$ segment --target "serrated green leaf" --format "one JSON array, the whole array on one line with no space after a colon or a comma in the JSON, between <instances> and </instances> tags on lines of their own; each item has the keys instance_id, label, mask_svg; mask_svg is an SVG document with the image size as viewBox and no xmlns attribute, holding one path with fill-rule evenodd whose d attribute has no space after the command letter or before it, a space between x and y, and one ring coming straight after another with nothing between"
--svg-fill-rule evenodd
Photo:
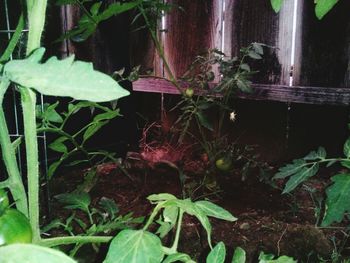
<instances>
[{"instance_id":1,"label":"serrated green leaf","mask_svg":"<svg viewBox=\"0 0 350 263\"><path fill-rule=\"evenodd\" d=\"M241 247L237 247L234 252L234 253L231 263L245 263L246 261L246 253Z\"/></svg>"},{"instance_id":2,"label":"serrated green leaf","mask_svg":"<svg viewBox=\"0 0 350 263\"><path fill-rule=\"evenodd\" d=\"M331 179L333 183L330 187L328 187L326 191L327 195L325 215L322 222L322 226L328 226L334 222L341 222L345 213L350 211L350 174L340 174L332 177Z\"/></svg>"},{"instance_id":3,"label":"serrated green leaf","mask_svg":"<svg viewBox=\"0 0 350 263\"><path fill-rule=\"evenodd\" d=\"M155 235L149 232L141 230L123 230L113 239L111 243L104 263L160 263L164 257L164 253L162 247L161 240Z\"/></svg>"},{"instance_id":4,"label":"serrated green leaf","mask_svg":"<svg viewBox=\"0 0 350 263\"><path fill-rule=\"evenodd\" d=\"M316 160L321 159L321 160L326 158L326 151L323 147L319 147L317 151L312 151L302 159L307 160L312 160L312 161Z\"/></svg>"},{"instance_id":5,"label":"serrated green leaf","mask_svg":"<svg viewBox=\"0 0 350 263\"><path fill-rule=\"evenodd\" d=\"M201 209L207 216L216 218L232 222L237 220L238 219L231 214L231 213L219 206L218 206L215 204L208 201L198 201L194 203L196 204L195 205Z\"/></svg>"},{"instance_id":6,"label":"serrated green leaf","mask_svg":"<svg viewBox=\"0 0 350 263\"><path fill-rule=\"evenodd\" d=\"M91 63L78 61L74 61L74 56L59 61L55 56L51 58L42 64L34 60L32 57L38 58L38 53L42 53L44 49L40 48L33 53L29 58L21 60L13 60L5 64L4 69L4 75L13 82L23 87L32 88L45 95L52 96L67 96L79 100L87 100L96 102L111 101L129 95L129 92L124 89L113 79L109 76L100 72L94 70Z\"/></svg>"},{"instance_id":7,"label":"serrated green leaf","mask_svg":"<svg viewBox=\"0 0 350 263\"><path fill-rule=\"evenodd\" d=\"M210 252L207 257L206 260L207 263L224 263L226 255L226 250L225 246L223 242L219 242Z\"/></svg>"},{"instance_id":8,"label":"serrated green leaf","mask_svg":"<svg viewBox=\"0 0 350 263\"><path fill-rule=\"evenodd\" d=\"M68 148L67 147L64 143L68 138L63 136L56 139L56 140L48 145L48 147L54 151L62 153L66 153L68 152Z\"/></svg>"},{"instance_id":9,"label":"serrated green leaf","mask_svg":"<svg viewBox=\"0 0 350 263\"><path fill-rule=\"evenodd\" d=\"M105 120L110 120L118 116L121 116L119 112L119 110L114 110L116 111L110 111L102 113L99 114L94 117L93 121L96 122L102 121Z\"/></svg>"},{"instance_id":10,"label":"serrated green leaf","mask_svg":"<svg viewBox=\"0 0 350 263\"><path fill-rule=\"evenodd\" d=\"M316 16L318 19L322 19L337 3L340 0L318 0L316 4L315 11Z\"/></svg>"},{"instance_id":11,"label":"serrated green leaf","mask_svg":"<svg viewBox=\"0 0 350 263\"><path fill-rule=\"evenodd\" d=\"M272 7L275 12L278 13L280 10L282 6L284 0L270 0L271 4Z\"/></svg>"},{"instance_id":12,"label":"serrated green leaf","mask_svg":"<svg viewBox=\"0 0 350 263\"><path fill-rule=\"evenodd\" d=\"M290 176L298 172L304 167L306 166L306 164L305 160L301 159L296 159L290 164L288 164L283 167L279 168L279 172L274 175L273 179L282 179Z\"/></svg>"},{"instance_id":13,"label":"serrated green leaf","mask_svg":"<svg viewBox=\"0 0 350 263\"><path fill-rule=\"evenodd\" d=\"M83 135L83 143L85 142L97 132L105 125L109 122L107 121L101 121L99 122L92 122L91 124L86 130Z\"/></svg>"},{"instance_id":14,"label":"serrated green leaf","mask_svg":"<svg viewBox=\"0 0 350 263\"><path fill-rule=\"evenodd\" d=\"M191 257L189 255L182 253L175 253L166 257L166 259L161 263L171 263L181 261L181 262L190 263L195 263L195 261L192 261Z\"/></svg>"},{"instance_id":15,"label":"serrated green leaf","mask_svg":"<svg viewBox=\"0 0 350 263\"><path fill-rule=\"evenodd\" d=\"M91 199L88 193L84 192L79 192L81 193L75 192L71 192L73 193L67 193L56 195L55 198L61 203L65 205L64 208L69 209L79 209L85 212L89 212L89 206L91 202Z\"/></svg>"},{"instance_id":16,"label":"serrated green leaf","mask_svg":"<svg viewBox=\"0 0 350 263\"><path fill-rule=\"evenodd\" d=\"M0 247L0 263L43 263L76 263L76 261L66 255L62 252L55 249L47 248L42 246L31 244L14 244Z\"/></svg>"},{"instance_id":17,"label":"serrated green leaf","mask_svg":"<svg viewBox=\"0 0 350 263\"><path fill-rule=\"evenodd\" d=\"M316 174L318 172L319 168L319 164L317 163L315 164L310 165L312 166L305 167L300 170L292 176L290 178L287 182L283 191L282 194L288 193L292 191L298 186L305 181Z\"/></svg>"},{"instance_id":18,"label":"serrated green leaf","mask_svg":"<svg viewBox=\"0 0 350 263\"><path fill-rule=\"evenodd\" d=\"M343 152L345 156L345 157L349 159L350 157L350 138L348 138L345 143L343 148Z\"/></svg>"},{"instance_id":19,"label":"serrated green leaf","mask_svg":"<svg viewBox=\"0 0 350 263\"><path fill-rule=\"evenodd\" d=\"M346 161L341 161L341 165L346 168L350 169L350 160L344 160Z\"/></svg>"}]
</instances>

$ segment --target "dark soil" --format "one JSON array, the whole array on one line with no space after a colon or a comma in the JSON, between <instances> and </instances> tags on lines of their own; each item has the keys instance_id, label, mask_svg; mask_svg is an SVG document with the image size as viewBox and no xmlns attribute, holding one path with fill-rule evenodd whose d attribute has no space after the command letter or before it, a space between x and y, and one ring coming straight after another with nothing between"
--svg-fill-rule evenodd
<instances>
[{"instance_id":1,"label":"dark soil","mask_svg":"<svg viewBox=\"0 0 350 263\"><path fill-rule=\"evenodd\" d=\"M302 262L319 262L321 258L331 261L332 254L335 249L341 249L341 244L345 239L347 235L344 228L339 226L333 228L323 229L315 227L317 220L315 216L315 206L308 191L299 189L293 196L281 195L281 191L259 180L257 176L252 175L243 182L238 171L228 174L216 174L219 187L222 191L214 195L209 195L208 199L225 208L239 219L232 223L215 219L211 220L213 228L212 238L214 244L220 241L225 243L229 259L231 258L234 248L240 246L247 251L248 262L256 262L260 251L277 255L289 255ZM132 180L124 174L113 164L100 165L98 172L98 181L90 192L95 203L103 196L113 199L118 204L121 215L132 211L135 216L147 216L152 209L152 205L146 199L149 194L170 192L180 198L182 191L177 171L166 165L157 165L151 168L143 165L132 165L127 172L132 176ZM205 262L205 257L209 251L205 232L197 221L193 218L185 216L179 251L187 253L200 262ZM80 170L61 177L56 177L52 184L52 194L60 193L73 190L76 185L83 180L82 176L83 172ZM315 180L308 182L308 186L323 191L327 181L327 175L319 177L321 181ZM55 211L60 211L59 217L66 214L65 210L58 210L55 203ZM93 259L97 262L103 262L99 259ZM346 246L342 252L347 253Z\"/></svg>"}]
</instances>

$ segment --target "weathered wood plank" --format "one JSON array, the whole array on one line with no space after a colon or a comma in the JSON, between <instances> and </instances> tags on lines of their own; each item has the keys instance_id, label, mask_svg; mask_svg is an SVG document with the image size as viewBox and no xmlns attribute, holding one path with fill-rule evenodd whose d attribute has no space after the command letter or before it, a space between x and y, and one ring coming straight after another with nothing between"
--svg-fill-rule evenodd
<instances>
[{"instance_id":1,"label":"weathered wood plank","mask_svg":"<svg viewBox=\"0 0 350 263\"><path fill-rule=\"evenodd\" d=\"M304 11L302 33L303 37L302 60L301 79L299 85L308 86L350 87L350 77L349 73L350 59L349 61L350 54L349 50L350 44L350 18L349 14L350 6L350 1L339 1L335 6L322 20L318 20L315 15L314 8L314 1L302 1Z\"/></svg>"},{"instance_id":2,"label":"weathered wood plank","mask_svg":"<svg viewBox=\"0 0 350 263\"><path fill-rule=\"evenodd\" d=\"M205 53L208 49L215 48L221 48L222 4L222 0L194 0L190 1L182 0L172 0L171 2L181 7L180 9L176 8L165 17L165 26L166 32L164 38L164 47L167 61L174 75L179 77L184 74L197 55Z\"/></svg>"},{"instance_id":3,"label":"weathered wood plank","mask_svg":"<svg viewBox=\"0 0 350 263\"><path fill-rule=\"evenodd\" d=\"M238 54L241 47L247 46L253 42L260 42L275 48L266 48L264 58L254 66L261 72L254 77L256 82L267 84L281 84L285 85L289 83L289 76L291 64L291 52L293 25L293 15L294 1L285 1L285 2L279 14L275 14L271 6L269 1L239 0L226 0L226 5L224 19L224 53L230 56L234 56Z\"/></svg>"},{"instance_id":4,"label":"weathered wood plank","mask_svg":"<svg viewBox=\"0 0 350 263\"><path fill-rule=\"evenodd\" d=\"M309 87L295 86L291 87L286 85L271 85L255 84L253 87L254 92L250 94L242 93L238 93L236 97L251 100L264 100L297 103L326 105L337 105L346 106L350 105L350 89L344 88L322 87ZM155 93L178 94L181 93L168 81L161 78L142 78L133 83L133 90L137 91ZM187 85L183 81L180 85L185 89ZM211 84L215 86L215 83Z\"/></svg>"}]
</instances>

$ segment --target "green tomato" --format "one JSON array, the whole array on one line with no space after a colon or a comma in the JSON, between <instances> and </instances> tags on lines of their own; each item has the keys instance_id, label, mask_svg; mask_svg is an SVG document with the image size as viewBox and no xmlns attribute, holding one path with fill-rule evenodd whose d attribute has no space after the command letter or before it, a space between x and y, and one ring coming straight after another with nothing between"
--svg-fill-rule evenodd
<instances>
[{"instance_id":1,"label":"green tomato","mask_svg":"<svg viewBox=\"0 0 350 263\"><path fill-rule=\"evenodd\" d=\"M1 214L0 219L0 246L5 245L16 243L31 243L32 239L32 231L31 226L27 217L16 209L8 208Z\"/></svg>"},{"instance_id":2,"label":"green tomato","mask_svg":"<svg viewBox=\"0 0 350 263\"><path fill-rule=\"evenodd\" d=\"M231 159L225 158L221 158L216 160L215 164L218 170L219 169L221 171L229 171L231 169L232 163Z\"/></svg>"},{"instance_id":3,"label":"green tomato","mask_svg":"<svg viewBox=\"0 0 350 263\"><path fill-rule=\"evenodd\" d=\"M191 88L187 88L185 91L185 95L190 98L194 95L194 90Z\"/></svg>"},{"instance_id":4,"label":"green tomato","mask_svg":"<svg viewBox=\"0 0 350 263\"><path fill-rule=\"evenodd\" d=\"M4 210L8 208L9 204L9 199L7 193L4 189L0 189L0 216Z\"/></svg>"}]
</instances>

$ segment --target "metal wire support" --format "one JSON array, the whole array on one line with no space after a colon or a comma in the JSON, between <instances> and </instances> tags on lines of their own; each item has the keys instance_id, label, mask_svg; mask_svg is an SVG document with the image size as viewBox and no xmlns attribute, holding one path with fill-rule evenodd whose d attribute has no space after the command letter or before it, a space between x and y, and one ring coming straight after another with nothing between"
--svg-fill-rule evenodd
<instances>
[{"instance_id":1,"label":"metal wire support","mask_svg":"<svg viewBox=\"0 0 350 263\"><path fill-rule=\"evenodd\" d=\"M19 114L21 112L18 94L16 92L16 87L13 87L7 92L4 103L4 109L7 116L10 133L11 138L16 139L23 136L23 123ZM13 13L19 10L11 10L16 8L11 6L10 0L0 0L0 42L9 42L14 32L13 25L11 20L16 14ZM48 159L47 154L47 141L46 134L42 133L37 136L39 145L40 165L41 174L44 179L45 193L48 190L47 181ZM22 32L21 39L14 54L9 58L12 59L21 58L24 53L25 47L23 44L23 39L25 41L28 30L25 28ZM20 171L23 175L25 168L25 164L23 156L23 146L21 146L17 152L17 156ZM44 110L44 99L41 94L39 100L41 110ZM3 46L1 44L0 55L2 51ZM5 19L1 18L2 15Z\"/></svg>"}]
</instances>

